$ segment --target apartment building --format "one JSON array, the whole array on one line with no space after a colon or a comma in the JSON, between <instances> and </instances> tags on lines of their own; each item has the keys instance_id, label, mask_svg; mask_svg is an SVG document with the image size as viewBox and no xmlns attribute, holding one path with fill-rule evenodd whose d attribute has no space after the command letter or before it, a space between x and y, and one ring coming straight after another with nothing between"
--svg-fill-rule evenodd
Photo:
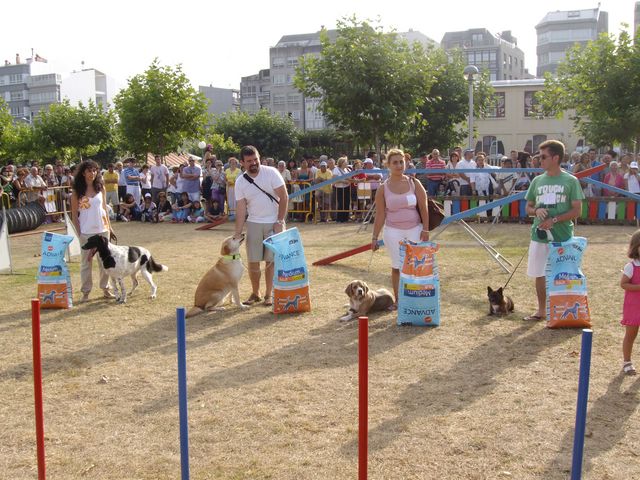
<instances>
[{"instance_id":1,"label":"apartment building","mask_svg":"<svg viewBox=\"0 0 640 480\"><path fill-rule=\"evenodd\" d=\"M509 155L510 150L526 151L530 153L537 151L540 144L549 139L557 139L564 143L569 153L576 150L580 150L586 146L585 142L575 130L572 122L566 112L561 119L542 116L535 97L536 92L543 90L544 86L544 79L526 79L520 80L491 82L495 92L495 103L487 118L474 120L474 124L476 128L476 151L483 151L489 154L492 161L505 154Z\"/></svg>"},{"instance_id":2,"label":"apartment building","mask_svg":"<svg viewBox=\"0 0 640 480\"><path fill-rule=\"evenodd\" d=\"M44 109L48 109L50 105L60 101L60 92L61 78L59 74L51 73L38 73L47 70L30 58L22 62L19 55L16 55L16 61L13 65L7 59L0 68L0 97L5 101L14 120L31 123L37 114Z\"/></svg>"},{"instance_id":3,"label":"apartment building","mask_svg":"<svg viewBox=\"0 0 640 480\"><path fill-rule=\"evenodd\" d=\"M600 10L600 6L590 9L562 11L549 12L536 26L537 38L537 67L536 74L540 79L547 72L556 73L559 62L564 60L569 49L576 44L584 45L589 41L597 39L600 34L608 32L608 13Z\"/></svg>"},{"instance_id":4,"label":"apartment building","mask_svg":"<svg viewBox=\"0 0 640 480\"><path fill-rule=\"evenodd\" d=\"M524 53L517 45L517 40L510 31L505 31L495 35L485 28L475 28L464 31L446 32L441 40L441 47L446 51L460 51L464 57L468 65L475 65L481 71L489 71L490 81L526 79L532 77L525 67L525 58Z\"/></svg>"},{"instance_id":5,"label":"apartment building","mask_svg":"<svg viewBox=\"0 0 640 480\"><path fill-rule=\"evenodd\" d=\"M266 109L278 116L291 118L299 130L320 130L328 127L328 122L319 109L319 99L305 97L293 84L293 82L300 57L307 55L321 56L320 31L313 33L286 35L281 38L275 46L270 48L269 53L270 66L257 74L241 78L240 101L240 110L253 113L261 109ZM418 31L410 30L397 34L409 42L421 42L425 47L438 44ZM338 34L337 30L327 30L330 41L335 41Z\"/></svg>"},{"instance_id":6,"label":"apartment building","mask_svg":"<svg viewBox=\"0 0 640 480\"><path fill-rule=\"evenodd\" d=\"M86 106L90 100L104 109L113 108L113 100L119 90L116 81L102 72L93 68L89 68L73 72L62 80L61 91L61 98L69 100L70 104L76 106L81 102Z\"/></svg>"},{"instance_id":7,"label":"apartment building","mask_svg":"<svg viewBox=\"0 0 640 480\"><path fill-rule=\"evenodd\" d=\"M211 85L209 86L199 86L199 92L203 93L208 100L209 100L208 113L213 116L235 111L238 111L240 106L239 90L235 89L218 88Z\"/></svg>"}]
</instances>

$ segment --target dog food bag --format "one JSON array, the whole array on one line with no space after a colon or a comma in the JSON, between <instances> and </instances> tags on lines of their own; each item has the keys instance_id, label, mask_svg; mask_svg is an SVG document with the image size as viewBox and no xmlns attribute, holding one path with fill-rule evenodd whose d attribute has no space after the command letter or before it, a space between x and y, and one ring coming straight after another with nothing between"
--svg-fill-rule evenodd
<instances>
[{"instance_id":1,"label":"dog food bag","mask_svg":"<svg viewBox=\"0 0 640 480\"><path fill-rule=\"evenodd\" d=\"M73 306L72 299L72 288L70 274L65 259L65 253L67 248L74 238L71 236L45 232L43 236L41 257L41 261L37 277L38 299L39 297L41 309L60 308L69 308Z\"/></svg>"},{"instance_id":2,"label":"dog food bag","mask_svg":"<svg viewBox=\"0 0 640 480\"><path fill-rule=\"evenodd\" d=\"M397 321L399 325L436 326L440 325L440 289L437 262L435 255L439 248L438 244L431 242L425 242L415 243L406 241L401 243L400 254L403 264L400 274L398 308L398 317Z\"/></svg>"},{"instance_id":3,"label":"dog food bag","mask_svg":"<svg viewBox=\"0 0 640 480\"><path fill-rule=\"evenodd\" d=\"M311 308L309 293L309 286L308 271L302 243L298 229L292 228L263 240L263 244L274 253L274 299L273 306L275 314L285 313L308 312Z\"/></svg>"},{"instance_id":4,"label":"dog food bag","mask_svg":"<svg viewBox=\"0 0 640 480\"><path fill-rule=\"evenodd\" d=\"M590 317L587 295L587 285L586 278L581 270L581 262L587 243L586 237L574 237L565 242L550 243L550 253L547 261L546 272L547 310L548 328L591 328Z\"/></svg>"}]
</instances>

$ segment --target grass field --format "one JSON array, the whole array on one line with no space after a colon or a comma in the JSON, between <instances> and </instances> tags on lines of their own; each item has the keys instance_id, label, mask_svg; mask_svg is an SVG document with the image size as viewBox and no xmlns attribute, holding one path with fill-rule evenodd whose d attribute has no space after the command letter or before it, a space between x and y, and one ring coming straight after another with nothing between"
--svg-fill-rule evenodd
<instances>
[{"instance_id":1,"label":"grass field","mask_svg":"<svg viewBox=\"0 0 640 480\"><path fill-rule=\"evenodd\" d=\"M524 322L522 317L534 311L533 283L526 277L526 258L506 290L516 303L516 313L504 318L487 317L486 288L502 286L508 277L460 226L451 226L437 239L441 244L442 325L437 328L398 327L392 312L370 317L370 479L567 479L570 466L579 364L580 331L547 329L543 323ZM342 292L349 281L360 277L374 287L390 286L389 260L383 251L354 256L327 267L310 267L312 312L275 317L263 306L198 316L187 321L187 339L191 479L354 479L357 471L357 324L338 322L348 298ZM176 306L190 306L198 279L218 258L220 241L233 232L231 224L201 233L186 225L145 225L117 224L120 244L145 245L170 271L153 275L159 285L158 298L151 302L145 282L123 307L102 299L95 289L91 301L67 311L42 311L42 330L47 475L53 479L177 479L180 474L175 318ZM640 378L620 375L623 328L619 324L623 293L618 284L632 227L580 226L576 233L590 239L583 266L588 279L594 338L584 470L586 479L640 479ZM34 296L40 236L12 238L12 256L18 275L0 277L0 476L9 479L36 479L36 465L29 299ZM369 242L370 232L358 233L355 225L299 225L308 262ZM515 265L527 248L529 226L500 224L487 233L488 225L472 225ZM248 275L242 277L241 297L249 297ZM73 285L79 285L78 263L71 263Z\"/></svg>"}]
</instances>

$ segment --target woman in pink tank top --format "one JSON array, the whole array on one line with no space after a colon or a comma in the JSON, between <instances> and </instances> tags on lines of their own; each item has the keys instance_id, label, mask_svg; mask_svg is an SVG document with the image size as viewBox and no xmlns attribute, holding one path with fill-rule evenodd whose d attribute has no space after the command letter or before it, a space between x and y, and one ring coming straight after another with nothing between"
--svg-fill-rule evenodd
<instances>
[{"instance_id":1,"label":"woman in pink tank top","mask_svg":"<svg viewBox=\"0 0 640 480\"><path fill-rule=\"evenodd\" d=\"M420 182L404 174L406 166L403 150L393 149L388 152L387 159L387 166L389 170L389 177L383 184L383 188L378 188L375 199L376 211L372 242L372 250L378 250L378 237L384 226L383 240L392 263L392 284L397 305L400 269L400 242L405 239L415 242L425 241L429 240L427 197L426 191ZM421 219L424 219L424 227Z\"/></svg>"}]
</instances>

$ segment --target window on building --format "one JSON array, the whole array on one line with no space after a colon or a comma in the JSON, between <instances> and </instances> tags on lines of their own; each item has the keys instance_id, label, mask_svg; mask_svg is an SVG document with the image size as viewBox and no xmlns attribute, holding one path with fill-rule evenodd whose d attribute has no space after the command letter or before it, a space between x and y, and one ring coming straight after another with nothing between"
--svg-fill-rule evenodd
<instances>
[{"instance_id":1,"label":"window on building","mask_svg":"<svg viewBox=\"0 0 640 480\"><path fill-rule=\"evenodd\" d=\"M548 139L546 135L533 135L532 139L527 140L523 150L528 153L533 154L539 150L539 145Z\"/></svg>"},{"instance_id":2,"label":"window on building","mask_svg":"<svg viewBox=\"0 0 640 480\"><path fill-rule=\"evenodd\" d=\"M496 81L497 77L497 74L495 72L491 72L493 73L490 73L490 81Z\"/></svg>"},{"instance_id":3,"label":"window on building","mask_svg":"<svg viewBox=\"0 0 640 480\"><path fill-rule=\"evenodd\" d=\"M292 104L299 103L301 102L301 95L299 94L289 94L288 97L288 102Z\"/></svg>"},{"instance_id":4,"label":"window on building","mask_svg":"<svg viewBox=\"0 0 640 480\"><path fill-rule=\"evenodd\" d=\"M524 117L542 117L542 111L539 102L536 97L537 91L524 91Z\"/></svg>"},{"instance_id":5,"label":"window on building","mask_svg":"<svg viewBox=\"0 0 640 480\"><path fill-rule=\"evenodd\" d=\"M301 111L297 110L294 111L290 112L289 111L289 115L292 119L296 120L300 120L301 116Z\"/></svg>"},{"instance_id":6,"label":"window on building","mask_svg":"<svg viewBox=\"0 0 640 480\"><path fill-rule=\"evenodd\" d=\"M272 68L281 68L285 66L285 58L283 57L273 57L272 60Z\"/></svg>"},{"instance_id":7,"label":"window on building","mask_svg":"<svg viewBox=\"0 0 640 480\"><path fill-rule=\"evenodd\" d=\"M21 74L11 74L9 77L9 83L11 84L15 84L22 83L23 75Z\"/></svg>"},{"instance_id":8,"label":"window on building","mask_svg":"<svg viewBox=\"0 0 640 480\"><path fill-rule=\"evenodd\" d=\"M10 100L13 101L17 101L22 100L25 98L24 93L23 91L13 91L11 92L10 93Z\"/></svg>"},{"instance_id":9,"label":"window on building","mask_svg":"<svg viewBox=\"0 0 640 480\"><path fill-rule=\"evenodd\" d=\"M12 116L23 116L24 114L24 110L22 106L14 106L10 107L10 112Z\"/></svg>"},{"instance_id":10,"label":"window on building","mask_svg":"<svg viewBox=\"0 0 640 480\"><path fill-rule=\"evenodd\" d=\"M298 65L298 57L288 57L287 60L287 66L290 67L294 67Z\"/></svg>"},{"instance_id":11,"label":"window on building","mask_svg":"<svg viewBox=\"0 0 640 480\"><path fill-rule=\"evenodd\" d=\"M283 74L274 74L272 77L272 83L275 85L283 85L285 84L286 76Z\"/></svg>"},{"instance_id":12,"label":"window on building","mask_svg":"<svg viewBox=\"0 0 640 480\"><path fill-rule=\"evenodd\" d=\"M294 81L295 74L287 74L286 77L286 84L293 84L293 79Z\"/></svg>"},{"instance_id":13,"label":"window on building","mask_svg":"<svg viewBox=\"0 0 640 480\"><path fill-rule=\"evenodd\" d=\"M495 62L496 60L496 52L497 51L493 50L489 52L489 59L491 62Z\"/></svg>"},{"instance_id":14,"label":"window on building","mask_svg":"<svg viewBox=\"0 0 640 480\"><path fill-rule=\"evenodd\" d=\"M482 61L484 62L488 62L489 60L489 51L483 51L482 54Z\"/></svg>"},{"instance_id":15,"label":"window on building","mask_svg":"<svg viewBox=\"0 0 640 480\"><path fill-rule=\"evenodd\" d=\"M472 41L474 44L479 43L481 43L483 40L483 34L481 33L475 33L477 34L472 34Z\"/></svg>"},{"instance_id":16,"label":"window on building","mask_svg":"<svg viewBox=\"0 0 640 480\"><path fill-rule=\"evenodd\" d=\"M273 96L273 101L274 105L280 105L285 104L286 98L287 97L283 94L277 94Z\"/></svg>"},{"instance_id":17,"label":"window on building","mask_svg":"<svg viewBox=\"0 0 640 480\"><path fill-rule=\"evenodd\" d=\"M505 118L505 92L496 92L493 97L492 105L488 108L487 113L488 118Z\"/></svg>"},{"instance_id":18,"label":"window on building","mask_svg":"<svg viewBox=\"0 0 640 480\"><path fill-rule=\"evenodd\" d=\"M498 140L496 136L489 135L487 136L483 136L482 141L482 151L486 153L491 160L498 157L504 155L504 147L503 142Z\"/></svg>"}]
</instances>

